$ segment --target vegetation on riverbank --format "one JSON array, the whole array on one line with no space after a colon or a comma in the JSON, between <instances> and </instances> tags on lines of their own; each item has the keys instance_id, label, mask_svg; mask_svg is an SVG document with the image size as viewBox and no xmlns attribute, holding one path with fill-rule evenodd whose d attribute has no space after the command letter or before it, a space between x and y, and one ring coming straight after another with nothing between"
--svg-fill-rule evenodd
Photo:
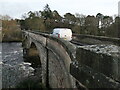
<instances>
[{"instance_id":1,"label":"vegetation on riverbank","mask_svg":"<svg viewBox=\"0 0 120 90\"><path fill-rule=\"evenodd\" d=\"M0 29L2 32L2 37L1 37L3 42L22 41L22 36L21 29L28 30L38 31L43 32L51 33L54 27L55 28L59 28L61 27L73 29L72 30L73 33L82 34L92 35L101 36L116 37L120 37L120 17L116 16L110 16L104 15L100 13L96 14L96 16L92 15L87 15L87 16L82 14L76 13L77 14L65 13L62 17L56 10L52 11L50 8L48 4L44 7L43 11L36 11L34 12L30 11L22 16L22 19L16 19L14 20L10 18L10 17L6 15L7 16L1 16L0 14L0 20L2 20L2 25L0 22Z\"/></svg>"},{"instance_id":2,"label":"vegetation on riverbank","mask_svg":"<svg viewBox=\"0 0 120 90\"><path fill-rule=\"evenodd\" d=\"M1 39L2 37L2 42L21 42L22 40L22 34L19 23L18 24L17 20L11 20L13 19L9 20L10 19L6 20L2 20L2 27L1 36L2 34Z\"/></svg>"},{"instance_id":3,"label":"vegetation on riverbank","mask_svg":"<svg viewBox=\"0 0 120 90\"><path fill-rule=\"evenodd\" d=\"M55 10L53 11L51 10L48 4L44 7L43 11L38 11L32 12L34 11L29 11L29 12L23 15L23 19L20 20L21 28L27 30L38 30L44 32L49 32L49 33L55 28L63 27L72 29L73 34L74 33L81 34L93 35L100 36L117 37L120 37L120 17L116 16L112 16L104 15L103 14L98 12L96 15L88 15L78 14L80 13L73 14L68 12L66 13L62 16Z\"/></svg>"}]
</instances>

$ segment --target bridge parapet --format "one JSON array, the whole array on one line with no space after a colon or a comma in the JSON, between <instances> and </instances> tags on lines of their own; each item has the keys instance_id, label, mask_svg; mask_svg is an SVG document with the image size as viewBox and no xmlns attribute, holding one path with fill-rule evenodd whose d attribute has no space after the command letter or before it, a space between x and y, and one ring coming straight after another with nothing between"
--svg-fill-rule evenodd
<instances>
[{"instance_id":1,"label":"bridge parapet","mask_svg":"<svg viewBox=\"0 0 120 90\"><path fill-rule=\"evenodd\" d=\"M24 31L26 35L27 33L28 38L31 37L31 38L39 43L40 43L44 46L48 48L49 48L50 39L52 41L58 42L57 43L59 44L66 50L70 57L73 62L76 58L76 46L69 42L61 39L59 38L54 37L49 35L49 34L37 32L29 31L30 32L26 31L25 31ZM54 43L53 46L55 45Z\"/></svg>"},{"instance_id":2,"label":"bridge parapet","mask_svg":"<svg viewBox=\"0 0 120 90\"><path fill-rule=\"evenodd\" d=\"M120 88L120 57L120 48L119 46L111 45L88 45L86 46L82 46L78 47L76 54L76 62L72 62L71 67L71 74L78 80L83 84L89 88Z\"/></svg>"},{"instance_id":3,"label":"bridge parapet","mask_svg":"<svg viewBox=\"0 0 120 90\"><path fill-rule=\"evenodd\" d=\"M74 34L73 36L73 40L81 43L90 44L90 45L93 44L91 45L96 44L111 44L120 46L120 38L116 38L110 37L101 36L87 35L81 35L83 34L79 35L81 34L77 35L79 34Z\"/></svg>"}]
</instances>

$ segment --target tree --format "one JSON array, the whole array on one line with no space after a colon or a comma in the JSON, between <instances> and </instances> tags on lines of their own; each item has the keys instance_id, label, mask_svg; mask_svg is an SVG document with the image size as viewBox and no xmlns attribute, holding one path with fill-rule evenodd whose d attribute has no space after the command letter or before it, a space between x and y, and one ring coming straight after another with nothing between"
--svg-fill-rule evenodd
<instances>
[{"instance_id":1,"label":"tree","mask_svg":"<svg viewBox=\"0 0 120 90\"><path fill-rule=\"evenodd\" d=\"M80 34L85 34L85 32L84 32L84 27L85 27L85 18L87 17L84 15L83 14L76 13L75 17L76 16L76 25L75 25L76 31L78 31ZM77 25L77 26L76 26Z\"/></svg>"},{"instance_id":2,"label":"tree","mask_svg":"<svg viewBox=\"0 0 120 90\"><path fill-rule=\"evenodd\" d=\"M101 24L104 16L102 15L104 14L98 13L96 16L98 23L98 28L101 28Z\"/></svg>"},{"instance_id":3,"label":"tree","mask_svg":"<svg viewBox=\"0 0 120 90\"><path fill-rule=\"evenodd\" d=\"M110 26L106 28L106 32L105 35L111 37L120 37L120 26L119 28L120 24L120 18L118 17L115 18L115 22L113 22Z\"/></svg>"},{"instance_id":4,"label":"tree","mask_svg":"<svg viewBox=\"0 0 120 90\"><path fill-rule=\"evenodd\" d=\"M82 14L76 13L76 15L75 15L77 20L77 24L81 26L84 26L85 24L85 20L86 16Z\"/></svg>"},{"instance_id":5,"label":"tree","mask_svg":"<svg viewBox=\"0 0 120 90\"><path fill-rule=\"evenodd\" d=\"M46 4L46 7L45 5L43 12L42 10L41 14L45 20L49 18L50 20L53 16L52 17L52 12L48 4Z\"/></svg>"},{"instance_id":6,"label":"tree","mask_svg":"<svg viewBox=\"0 0 120 90\"><path fill-rule=\"evenodd\" d=\"M113 18L109 16L104 16L101 24L101 28L100 31L101 35L105 35L104 36L106 35L106 31L109 31L107 30L113 23Z\"/></svg>"},{"instance_id":7,"label":"tree","mask_svg":"<svg viewBox=\"0 0 120 90\"><path fill-rule=\"evenodd\" d=\"M113 18L109 16L104 16L103 19L102 24L102 28L106 28L110 26L113 22Z\"/></svg>"},{"instance_id":8,"label":"tree","mask_svg":"<svg viewBox=\"0 0 120 90\"><path fill-rule=\"evenodd\" d=\"M30 11L28 13L29 16L27 16L31 19L35 17L36 17L34 12Z\"/></svg>"},{"instance_id":9,"label":"tree","mask_svg":"<svg viewBox=\"0 0 120 90\"><path fill-rule=\"evenodd\" d=\"M72 28L73 33L81 34L79 33L81 33L80 29L82 28L78 25L76 25L73 27Z\"/></svg>"},{"instance_id":10,"label":"tree","mask_svg":"<svg viewBox=\"0 0 120 90\"><path fill-rule=\"evenodd\" d=\"M52 13L54 21L56 22L60 22L62 19L62 18L56 10L55 9Z\"/></svg>"},{"instance_id":11,"label":"tree","mask_svg":"<svg viewBox=\"0 0 120 90\"><path fill-rule=\"evenodd\" d=\"M91 35L97 35L98 28L97 27L97 19L93 16L88 15L85 20L85 33Z\"/></svg>"},{"instance_id":12,"label":"tree","mask_svg":"<svg viewBox=\"0 0 120 90\"><path fill-rule=\"evenodd\" d=\"M76 19L74 15L70 13L67 13L64 15L65 21L66 22L70 24L75 24L76 23Z\"/></svg>"},{"instance_id":13,"label":"tree","mask_svg":"<svg viewBox=\"0 0 120 90\"><path fill-rule=\"evenodd\" d=\"M22 29L31 30L38 30L44 32L45 30L44 20L42 16L41 15L41 11L37 12L38 11L33 12L31 11L26 14L28 15L26 15L24 20L20 20L21 27Z\"/></svg>"},{"instance_id":14,"label":"tree","mask_svg":"<svg viewBox=\"0 0 120 90\"><path fill-rule=\"evenodd\" d=\"M2 28L3 42L4 40L7 41L11 41L14 40L12 41L16 40L20 40L21 38L21 31L19 25L16 20L2 20Z\"/></svg>"}]
</instances>

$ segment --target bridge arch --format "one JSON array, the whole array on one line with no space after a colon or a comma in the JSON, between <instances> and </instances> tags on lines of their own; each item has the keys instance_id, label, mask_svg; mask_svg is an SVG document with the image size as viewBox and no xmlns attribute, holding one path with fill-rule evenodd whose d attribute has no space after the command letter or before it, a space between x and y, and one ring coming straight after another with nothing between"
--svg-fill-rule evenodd
<instances>
[{"instance_id":1,"label":"bridge arch","mask_svg":"<svg viewBox=\"0 0 120 90\"><path fill-rule=\"evenodd\" d=\"M30 61L28 62L32 63L33 68L35 68L35 75L36 73L42 83L45 85L46 85L46 77L47 79L46 72L46 50L40 43L34 42L35 41L31 39L33 38L30 38L26 37L25 41L25 45L23 46L23 50L24 54L23 52L25 60Z\"/></svg>"},{"instance_id":2,"label":"bridge arch","mask_svg":"<svg viewBox=\"0 0 120 90\"><path fill-rule=\"evenodd\" d=\"M42 75L41 77L42 73L42 70L41 61L39 53L39 49L38 51L36 44L33 42L28 41L32 44L28 45L31 47L28 48L27 46L26 52L26 56L24 60L26 62L32 63L31 64L31 66L35 69L34 72L35 78L37 75L37 81L42 82Z\"/></svg>"},{"instance_id":3,"label":"bridge arch","mask_svg":"<svg viewBox=\"0 0 120 90\"><path fill-rule=\"evenodd\" d=\"M42 74L42 82L43 84L47 84L51 86L49 87L56 88L70 88L74 87L75 84L74 81L73 77L70 74L70 64L72 60L75 57L71 56L74 54L72 53L73 54L69 54L71 53L69 49L73 50L73 53L74 51L73 46L69 44L69 41L68 43L55 38L56 37L48 37L50 36L43 34L45 35L41 35L33 33L29 33L28 37L29 37L26 44L30 44L29 45L25 45L28 50L27 54L31 53L28 51L32 51L30 49L34 48L35 46L38 51L39 57L41 62ZM66 47L70 46L69 47L69 48Z\"/></svg>"},{"instance_id":4,"label":"bridge arch","mask_svg":"<svg viewBox=\"0 0 120 90\"><path fill-rule=\"evenodd\" d=\"M32 65L34 68L41 67L41 60L40 60L39 52L36 45L35 45L35 43L32 42L28 51L28 57L31 58L28 60L31 61ZM31 60L32 60L32 61Z\"/></svg>"}]
</instances>

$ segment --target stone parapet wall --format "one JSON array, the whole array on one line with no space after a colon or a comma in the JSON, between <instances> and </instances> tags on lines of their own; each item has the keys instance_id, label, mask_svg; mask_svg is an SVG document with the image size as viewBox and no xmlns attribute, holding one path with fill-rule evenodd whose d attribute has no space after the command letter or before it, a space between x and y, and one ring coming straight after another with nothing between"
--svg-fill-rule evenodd
<instances>
[{"instance_id":1,"label":"stone parapet wall","mask_svg":"<svg viewBox=\"0 0 120 90\"><path fill-rule=\"evenodd\" d=\"M87 35L80 35L74 34L73 36L73 40L79 42L87 44L111 44L120 46L120 38L107 37L103 36L99 36Z\"/></svg>"},{"instance_id":2,"label":"stone parapet wall","mask_svg":"<svg viewBox=\"0 0 120 90\"><path fill-rule=\"evenodd\" d=\"M120 47L113 45L89 45L85 46L82 46L78 47L76 54L76 62L72 62L71 67L71 74L76 77L79 81L89 88L116 88L120 87L120 56Z\"/></svg>"}]
</instances>

